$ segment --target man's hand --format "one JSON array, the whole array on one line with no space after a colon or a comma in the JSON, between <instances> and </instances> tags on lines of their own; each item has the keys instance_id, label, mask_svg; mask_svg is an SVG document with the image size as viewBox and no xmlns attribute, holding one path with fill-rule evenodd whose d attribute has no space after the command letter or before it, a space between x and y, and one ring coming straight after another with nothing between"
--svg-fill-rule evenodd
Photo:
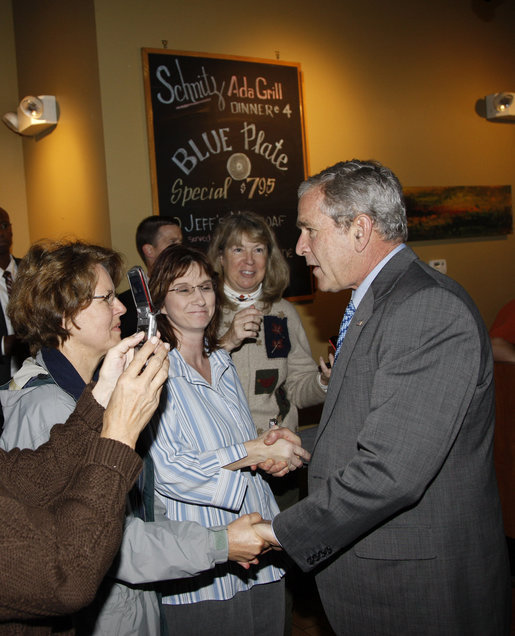
<instances>
[{"instance_id":1,"label":"man's hand","mask_svg":"<svg viewBox=\"0 0 515 636\"><path fill-rule=\"evenodd\" d=\"M264 439L264 443L267 445L271 445L275 443L278 439L285 439L296 445L301 446L301 438L291 430L285 427L274 426L265 434ZM307 451L305 451L308 455ZM308 461L310 457L309 455Z\"/></svg>"},{"instance_id":2,"label":"man's hand","mask_svg":"<svg viewBox=\"0 0 515 636\"><path fill-rule=\"evenodd\" d=\"M255 531L255 525L263 521L260 513L252 513L241 516L227 527L229 549L228 560L236 561L246 569L250 568L250 564L258 564L257 556L269 548L269 544L259 535Z\"/></svg>"},{"instance_id":3,"label":"man's hand","mask_svg":"<svg viewBox=\"0 0 515 636\"><path fill-rule=\"evenodd\" d=\"M259 523L257 523L252 527L259 536L269 545L274 548L281 549L281 547L274 534L271 525L271 521L263 521Z\"/></svg>"},{"instance_id":4,"label":"man's hand","mask_svg":"<svg viewBox=\"0 0 515 636\"><path fill-rule=\"evenodd\" d=\"M104 415L104 421L101 436L120 441L134 448L141 431L146 425L157 407L162 387L168 376L169 361L168 357L169 345L160 341L157 337L152 337L140 350L136 352L132 361L127 368L120 376L112 395Z\"/></svg>"},{"instance_id":5,"label":"man's hand","mask_svg":"<svg viewBox=\"0 0 515 636\"><path fill-rule=\"evenodd\" d=\"M319 360L321 373L320 378L321 383L325 386L328 385L331 374L331 370L334 365L334 356L331 352L328 357L329 357L329 363L327 364L321 356Z\"/></svg>"},{"instance_id":6,"label":"man's hand","mask_svg":"<svg viewBox=\"0 0 515 636\"><path fill-rule=\"evenodd\" d=\"M229 353L240 346L245 339L250 338L257 338L263 317L263 313L253 305L236 313L230 326L226 333L221 338L221 346Z\"/></svg>"}]
</instances>

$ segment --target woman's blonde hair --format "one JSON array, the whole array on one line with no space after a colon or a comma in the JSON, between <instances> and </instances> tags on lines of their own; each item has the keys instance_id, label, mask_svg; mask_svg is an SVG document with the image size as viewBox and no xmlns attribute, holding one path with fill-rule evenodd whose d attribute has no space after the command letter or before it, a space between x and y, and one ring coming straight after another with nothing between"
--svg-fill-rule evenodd
<instances>
[{"instance_id":1,"label":"woman's blonde hair","mask_svg":"<svg viewBox=\"0 0 515 636\"><path fill-rule=\"evenodd\" d=\"M280 299L289 283L290 277L290 271L287 263L280 249L275 235L262 216L250 211L241 211L222 218L214 234L208 251L208 255L213 267L223 282L224 274L220 257L226 249L236 245L240 245L244 235L249 241L264 244L267 249L267 263L265 276L262 285L262 293L260 299L265 305L269 306ZM235 307L224 295L224 304Z\"/></svg>"}]
</instances>

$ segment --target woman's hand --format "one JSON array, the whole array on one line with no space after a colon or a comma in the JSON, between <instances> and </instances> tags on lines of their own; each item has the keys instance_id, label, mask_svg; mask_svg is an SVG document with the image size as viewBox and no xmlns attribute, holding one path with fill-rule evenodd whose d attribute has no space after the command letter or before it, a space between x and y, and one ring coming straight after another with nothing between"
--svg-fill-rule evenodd
<instances>
[{"instance_id":1,"label":"woman's hand","mask_svg":"<svg viewBox=\"0 0 515 636\"><path fill-rule=\"evenodd\" d=\"M124 339L107 352L100 369L98 382L93 390L93 394L98 403L106 407L120 375L128 366L133 359L135 347L144 339L144 332L139 332Z\"/></svg>"},{"instance_id":2,"label":"woman's hand","mask_svg":"<svg viewBox=\"0 0 515 636\"><path fill-rule=\"evenodd\" d=\"M145 427L158 405L162 386L168 377L169 361L168 357L169 345L164 343L154 336L138 351L134 355L133 360L119 378L108 404L104 415L101 436L120 441L134 448L141 430Z\"/></svg>"},{"instance_id":3,"label":"woman's hand","mask_svg":"<svg viewBox=\"0 0 515 636\"><path fill-rule=\"evenodd\" d=\"M250 338L257 338L261 325L263 313L253 305L236 313L228 330L221 338L221 346L229 353L240 346L245 339Z\"/></svg>"},{"instance_id":4,"label":"woman's hand","mask_svg":"<svg viewBox=\"0 0 515 636\"><path fill-rule=\"evenodd\" d=\"M298 446L302 444L301 438L289 429L285 427L273 426L264 436L264 440L265 445L273 445L280 437L287 440ZM253 470L259 469L275 477L281 477L287 474L291 470L285 461L276 462L269 457L268 459L252 467ZM303 448L303 458L305 462L309 461L311 457L310 453Z\"/></svg>"},{"instance_id":5,"label":"woman's hand","mask_svg":"<svg viewBox=\"0 0 515 636\"><path fill-rule=\"evenodd\" d=\"M268 550L269 546L268 542L264 541L261 536L256 533L254 529L255 525L264 521L259 513L255 512L243 515L227 526L227 534L229 547L228 556L228 560L232 560L237 562L246 569L249 569L250 564L258 564L258 556Z\"/></svg>"},{"instance_id":6,"label":"woman's hand","mask_svg":"<svg viewBox=\"0 0 515 636\"><path fill-rule=\"evenodd\" d=\"M300 444L300 438L286 429L277 429L273 443L270 439L271 431L267 431L257 438L244 443L248 456L224 467L231 470L235 470L246 467L265 466L268 472L277 476L281 476L302 466L305 461L309 461L311 455ZM284 435L281 431L287 431Z\"/></svg>"},{"instance_id":7,"label":"woman's hand","mask_svg":"<svg viewBox=\"0 0 515 636\"><path fill-rule=\"evenodd\" d=\"M281 438L276 441L273 445L267 446L264 443L264 435L248 443L250 446L251 452L257 461L253 461L252 464L263 462L271 459L275 462L285 462L290 471L303 466L303 456L306 455L306 460L309 456L306 451L301 447Z\"/></svg>"}]
</instances>

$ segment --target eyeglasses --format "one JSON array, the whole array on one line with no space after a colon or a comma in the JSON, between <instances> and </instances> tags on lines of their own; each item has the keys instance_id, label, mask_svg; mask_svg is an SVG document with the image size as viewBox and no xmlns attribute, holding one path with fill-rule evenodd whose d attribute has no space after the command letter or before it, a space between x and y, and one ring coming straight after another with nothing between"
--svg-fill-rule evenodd
<instances>
[{"instance_id":1,"label":"eyeglasses","mask_svg":"<svg viewBox=\"0 0 515 636\"><path fill-rule=\"evenodd\" d=\"M0 230L6 230L12 227L10 222L1 222L0 225Z\"/></svg>"},{"instance_id":2,"label":"eyeglasses","mask_svg":"<svg viewBox=\"0 0 515 636\"><path fill-rule=\"evenodd\" d=\"M98 295L92 296L92 299L99 299L103 301L109 306L113 306L116 296L115 292L111 290L112 291L110 291L104 295Z\"/></svg>"},{"instance_id":3,"label":"eyeglasses","mask_svg":"<svg viewBox=\"0 0 515 636\"><path fill-rule=\"evenodd\" d=\"M168 292L175 292L180 296L187 297L193 295L193 294L197 288L203 293L211 293L215 291L215 283L212 281L207 281L199 285L192 286L188 284L181 284L176 287L169 289Z\"/></svg>"}]
</instances>

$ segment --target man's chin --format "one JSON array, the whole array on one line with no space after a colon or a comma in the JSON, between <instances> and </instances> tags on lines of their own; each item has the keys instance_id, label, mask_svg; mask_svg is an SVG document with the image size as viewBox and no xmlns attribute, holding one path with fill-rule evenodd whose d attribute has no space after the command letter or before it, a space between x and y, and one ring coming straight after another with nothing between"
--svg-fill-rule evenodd
<instances>
[{"instance_id":1,"label":"man's chin","mask_svg":"<svg viewBox=\"0 0 515 636\"><path fill-rule=\"evenodd\" d=\"M326 292L337 292L341 290L335 285L331 285L330 282L323 278L318 278L317 276L317 288L319 291Z\"/></svg>"},{"instance_id":2,"label":"man's chin","mask_svg":"<svg viewBox=\"0 0 515 636\"><path fill-rule=\"evenodd\" d=\"M316 277L317 281L317 289L324 292L331 291L326 281L322 278Z\"/></svg>"}]
</instances>

